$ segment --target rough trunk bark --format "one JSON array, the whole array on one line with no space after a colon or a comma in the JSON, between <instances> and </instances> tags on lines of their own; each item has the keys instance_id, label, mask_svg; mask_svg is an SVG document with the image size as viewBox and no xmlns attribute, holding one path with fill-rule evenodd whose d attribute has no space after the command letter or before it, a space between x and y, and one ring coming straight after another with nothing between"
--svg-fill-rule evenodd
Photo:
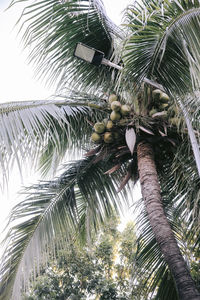
<instances>
[{"instance_id":1,"label":"rough trunk bark","mask_svg":"<svg viewBox=\"0 0 200 300\"><path fill-rule=\"evenodd\" d=\"M200 295L195 286L195 284L190 275L189 271L180 251L168 221L165 215L161 199L161 194L159 182L154 159L153 150L150 144L143 142L139 143L137 148L138 164L139 174L142 193L146 209L148 214L149 220L157 242L160 248L166 262L173 276L176 286L179 297L180 300L200 300Z\"/></svg>"}]
</instances>

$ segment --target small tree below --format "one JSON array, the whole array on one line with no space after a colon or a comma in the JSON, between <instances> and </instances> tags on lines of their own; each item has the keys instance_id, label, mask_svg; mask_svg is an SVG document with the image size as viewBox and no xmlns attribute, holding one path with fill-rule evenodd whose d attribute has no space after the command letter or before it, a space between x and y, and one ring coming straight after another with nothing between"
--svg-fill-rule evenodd
<instances>
[{"instance_id":1,"label":"small tree below","mask_svg":"<svg viewBox=\"0 0 200 300\"><path fill-rule=\"evenodd\" d=\"M117 228L119 222L117 218L113 217L103 227L97 235L93 244L89 249L87 246L82 249L77 245L73 244L69 245L66 249L57 251L56 258L50 260L46 269L41 273L31 285L30 289L24 296L23 300L54 300L79 299L83 300L86 299L107 300L105 299L121 300L136 299L131 296L133 288L130 284L131 273L130 271L132 267L131 263L132 259L128 256L136 249L135 244L136 239L133 223L129 223L122 233ZM131 252L129 251L131 247Z\"/></svg>"}]
</instances>

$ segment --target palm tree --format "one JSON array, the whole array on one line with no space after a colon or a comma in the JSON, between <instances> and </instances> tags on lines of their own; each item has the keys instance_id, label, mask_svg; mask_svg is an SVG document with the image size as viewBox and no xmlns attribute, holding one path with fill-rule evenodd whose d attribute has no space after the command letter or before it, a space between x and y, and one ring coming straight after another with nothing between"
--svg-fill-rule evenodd
<instances>
[{"instance_id":1,"label":"palm tree","mask_svg":"<svg viewBox=\"0 0 200 300\"><path fill-rule=\"evenodd\" d=\"M132 185L127 183L140 181L145 209L151 228L143 239L141 251L138 257L152 261L154 279L152 286L159 287L158 292L159 298L166 279L166 274L171 278L170 283L181 300L200 298L180 249L181 241L178 228L179 220L183 218L191 230L188 239L195 241L194 247L198 247L200 241L194 231L199 230L199 187L200 183L188 137L188 131L180 108L187 109L197 138L199 137L199 115L198 102L200 61L198 51L200 42L199 33L200 2L183 0L175 1L141 1L128 8L125 15L125 28L119 28L107 17L101 0L85 1L70 1L48 0L37 2L26 7L22 15L25 19L22 28L25 45L34 45L29 58L37 64L37 70L42 75L48 75L50 82L58 81L59 91L54 100L4 104L1 108L1 150L0 160L4 179L6 179L9 164L15 158L21 167L21 159L34 157L33 164L39 159L41 169L44 175L57 166L70 152L76 150L78 159L64 165L64 171L57 179L41 182L25 190L27 197L12 210L10 217L11 228L7 236L7 246L2 261L1 299L20 299L19 282L23 270L24 282L34 269L38 273L37 262L47 262L49 248L62 247L62 243L67 242L68 235L75 235L79 232L82 238L89 237L91 229L96 229L111 212L113 207L119 211L123 201L127 201L128 193L132 193ZM104 66L98 68L76 59L73 54L77 41L104 52L107 58L123 66L123 72ZM92 127L99 121L104 130L96 129L96 144L90 142ZM53 238L60 231L66 232L66 239L55 245ZM164 92L143 81L145 77L161 85ZM157 254L155 258L149 251L153 247ZM113 92L118 96L109 97ZM171 295L168 289L166 298ZM120 101L114 103L112 98ZM80 159L84 152L86 157ZM70 91L65 89L70 86Z\"/></svg>"}]
</instances>

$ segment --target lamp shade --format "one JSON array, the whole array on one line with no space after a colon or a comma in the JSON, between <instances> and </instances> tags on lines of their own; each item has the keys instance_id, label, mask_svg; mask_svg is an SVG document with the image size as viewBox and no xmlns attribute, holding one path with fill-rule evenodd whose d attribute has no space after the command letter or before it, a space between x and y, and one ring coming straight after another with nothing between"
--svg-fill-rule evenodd
<instances>
[{"instance_id":1,"label":"lamp shade","mask_svg":"<svg viewBox=\"0 0 200 300\"><path fill-rule=\"evenodd\" d=\"M88 46L83 44L84 43L77 43L74 53L74 56L79 58L85 61L98 66L101 65L103 57L104 57L104 53Z\"/></svg>"}]
</instances>

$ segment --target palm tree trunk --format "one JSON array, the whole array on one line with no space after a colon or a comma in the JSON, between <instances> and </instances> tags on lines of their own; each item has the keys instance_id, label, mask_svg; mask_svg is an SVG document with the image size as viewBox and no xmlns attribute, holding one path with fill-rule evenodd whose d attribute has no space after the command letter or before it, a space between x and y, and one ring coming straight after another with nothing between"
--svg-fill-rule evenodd
<instances>
[{"instance_id":1,"label":"palm tree trunk","mask_svg":"<svg viewBox=\"0 0 200 300\"><path fill-rule=\"evenodd\" d=\"M173 276L176 286L179 297L180 300L200 300L200 295L196 289L195 284L190 275L187 265L183 258L176 241L171 228L167 219L165 215L162 203L160 187L157 173L155 163L153 151L151 145L145 142L139 143L137 148L138 164L139 174L142 193L146 209L148 214L149 220L157 242L160 248L166 262Z\"/></svg>"}]
</instances>

